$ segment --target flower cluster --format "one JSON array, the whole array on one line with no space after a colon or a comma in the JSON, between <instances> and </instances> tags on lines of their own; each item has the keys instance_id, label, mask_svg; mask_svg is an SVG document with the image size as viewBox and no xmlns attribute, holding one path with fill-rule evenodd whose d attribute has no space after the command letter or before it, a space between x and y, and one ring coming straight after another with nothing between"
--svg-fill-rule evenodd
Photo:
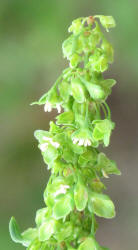
<instances>
[{"instance_id":1,"label":"flower cluster","mask_svg":"<svg viewBox=\"0 0 138 250\"><path fill-rule=\"evenodd\" d=\"M51 172L51 176L44 192L44 207L37 211L35 220L36 228L29 228L21 234L15 219L12 217L9 228L12 239L17 243L20 243L29 250L105 250L108 248L100 246L95 237L97 227L96 216L109 219L115 217L115 208L111 198L103 193L105 186L102 181L102 178L109 178L110 174L121 175L114 161L110 160L106 155L97 149L100 144L107 147L110 142L111 133L114 128L114 124L111 120L111 113L106 101L107 98L111 93L112 88L116 83L114 79L104 79L103 73L108 69L109 64L113 62L113 49L110 43L106 39L100 28L100 23L108 32L110 28L115 27L115 20L110 16L97 15L74 20L68 30L72 33L63 43L62 47L64 56L69 60L69 67L64 70L51 89L41 97L38 101L32 104L44 105L44 112L51 112L54 107L58 112L55 122L50 122L50 126L49 131L39 130L35 131L35 136L39 143L38 147L41 151L45 163Z\"/></svg>"}]
</instances>

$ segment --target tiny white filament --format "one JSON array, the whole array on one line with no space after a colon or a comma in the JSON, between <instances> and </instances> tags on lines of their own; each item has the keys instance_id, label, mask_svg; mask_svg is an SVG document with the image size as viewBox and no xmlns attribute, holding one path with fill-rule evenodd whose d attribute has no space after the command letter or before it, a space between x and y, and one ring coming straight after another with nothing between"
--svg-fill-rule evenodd
<instances>
[{"instance_id":1,"label":"tiny white filament","mask_svg":"<svg viewBox=\"0 0 138 250\"><path fill-rule=\"evenodd\" d=\"M60 104L56 104L56 106L58 113L61 113L61 105Z\"/></svg>"},{"instance_id":2,"label":"tiny white filament","mask_svg":"<svg viewBox=\"0 0 138 250\"><path fill-rule=\"evenodd\" d=\"M52 107L51 103L47 101L44 106L44 111L47 112L51 112L52 111Z\"/></svg>"}]
</instances>

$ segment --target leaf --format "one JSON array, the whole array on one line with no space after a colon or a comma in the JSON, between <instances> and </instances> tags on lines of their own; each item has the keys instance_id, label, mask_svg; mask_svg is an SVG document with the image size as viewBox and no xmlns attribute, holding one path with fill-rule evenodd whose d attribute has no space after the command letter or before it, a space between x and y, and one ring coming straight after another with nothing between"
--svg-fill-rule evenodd
<instances>
[{"instance_id":1,"label":"leaf","mask_svg":"<svg viewBox=\"0 0 138 250\"><path fill-rule=\"evenodd\" d=\"M28 229L21 234L23 238L23 245L25 246L29 246L32 241L36 238L37 238L38 234L38 232L36 228L30 228Z\"/></svg>"},{"instance_id":2,"label":"leaf","mask_svg":"<svg viewBox=\"0 0 138 250\"><path fill-rule=\"evenodd\" d=\"M57 121L56 123L59 125L64 124L62 125L72 124L74 121L74 113L71 111L67 111L69 112L65 112L61 114L56 117Z\"/></svg>"},{"instance_id":3,"label":"leaf","mask_svg":"<svg viewBox=\"0 0 138 250\"><path fill-rule=\"evenodd\" d=\"M75 53L69 57L70 63L70 64L72 68L77 67L77 66L80 62L82 58L76 53Z\"/></svg>"},{"instance_id":4,"label":"leaf","mask_svg":"<svg viewBox=\"0 0 138 250\"><path fill-rule=\"evenodd\" d=\"M66 194L60 198L55 204L53 210L53 217L58 220L62 218L64 218L72 211L74 207L74 203L73 199L72 194Z\"/></svg>"},{"instance_id":5,"label":"leaf","mask_svg":"<svg viewBox=\"0 0 138 250\"><path fill-rule=\"evenodd\" d=\"M61 242L65 240L66 239L67 239L73 235L73 224L70 222L65 222L62 226L61 224L61 228L60 226L59 229L56 234L55 237L57 240Z\"/></svg>"},{"instance_id":6,"label":"leaf","mask_svg":"<svg viewBox=\"0 0 138 250\"><path fill-rule=\"evenodd\" d=\"M97 158L97 154L95 150L90 149L86 149L88 150L81 155L80 156L78 162L79 163L81 167L85 167L86 166L88 162L92 165L96 163Z\"/></svg>"},{"instance_id":7,"label":"leaf","mask_svg":"<svg viewBox=\"0 0 138 250\"><path fill-rule=\"evenodd\" d=\"M91 123L95 125L95 126L93 130L93 136L94 140L99 141L99 140L103 140L105 146L108 146L109 144L110 137L112 129L114 128L114 124L111 120L105 119L103 120L95 120Z\"/></svg>"},{"instance_id":8,"label":"leaf","mask_svg":"<svg viewBox=\"0 0 138 250\"><path fill-rule=\"evenodd\" d=\"M12 217L9 224L9 229L12 240L17 243L21 243L24 246L29 246L29 245L31 242L32 241L37 237L37 229L33 228L30 228L25 231L21 234L19 228L19 227L14 217Z\"/></svg>"},{"instance_id":9,"label":"leaf","mask_svg":"<svg viewBox=\"0 0 138 250\"><path fill-rule=\"evenodd\" d=\"M114 57L114 52L113 48L111 44L105 40L104 40L101 46L101 47L103 50L106 56L109 63L113 63Z\"/></svg>"},{"instance_id":10,"label":"leaf","mask_svg":"<svg viewBox=\"0 0 138 250\"><path fill-rule=\"evenodd\" d=\"M40 226L45 220L46 222L47 215L49 214L49 210L46 206L46 208L39 209L36 213L36 216L35 221L37 226Z\"/></svg>"},{"instance_id":11,"label":"leaf","mask_svg":"<svg viewBox=\"0 0 138 250\"><path fill-rule=\"evenodd\" d=\"M74 34L78 34L81 30L83 26L82 21L81 23L81 18L77 18L79 19L75 19L72 23L68 30L69 32L73 32Z\"/></svg>"},{"instance_id":12,"label":"leaf","mask_svg":"<svg viewBox=\"0 0 138 250\"><path fill-rule=\"evenodd\" d=\"M91 66L93 70L93 71L100 72L98 73L106 71L108 68L108 58L105 52L102 48L97 48L94 53L95 54L93 54L89 57L89 61L87 65L87 67L90 67Z\"/></svg>"},{"instance_id":13,"label":"leaf","mask_svg":"<svg viewBox=\"0 0 138 250\"><path fill-rule=\"evenodd\" d=\"M105 98L105 93L101 86L93 83L91 82L86 81L84 78L80 77L80 78L85 85L89 93L92 98L92 99L96 100L100 100Z\"/></svg>"},{"instance_id":14,"label":"leaf","mask_svg":"<svg viewBox=\"0 0 138 250\"><path fill-rule=\"evenodd\" d=\"M52 219L50 219L48 220L42 224L39 228L39 240L42 241L48 240L54 233L56 229L56 221Z\"/></svg>"},{"instance_id":15,"label":"leaf","mask_svg":"<svg viewBox=\"0 0 138 250\"><path fill-rule=\"evenodd\" d=\"M105 88L111 88L116 84L116 80L112 79L106 79L100 82L100 84Z\"/></svg>"},{"instance_id":16,"label":"leaf","mask_svg":"<svg viewBox=\"0 0 138 250\"><path fill-rule=\"evenodd\" d=\"M76 78L74 79L73 79L71 83L71 87L72 95L74 98L78 103L82 103L85 102L86 98L86 92L85 88L81 82L80 79Z\"/></svg>"},{"instance_id":17,"label":"leaf","mask_svg":"<svg viewBox=\"0 0 138 250\"><path fill-rule=\"evenodd\" d=\"M14 217L12 217L9 224L9 230L12 240L17 243L22 243L23 239L23 237L22 237L20 232L19 227Z\"/></svg>"},{"instance_id":18,"label":"leaf","mask_svg":"<svg viewBox=\"0 0 138 250\"><path fill-rule=\"evenodd\" d=\"M76 186L75 185L74 194L74 199L76 207L78 211L83 211L85 208L87 204L88 198L88 194L87 189L84 185L84 184L79 181L78 182Z\"/></svg>"},{"instance_id":19,"label":"leaf","mask_svg":"<svg viewBox=\"0 0 138 250\"><path fill-rule=\"evenodd\" d=\"M70 84L66 81L65 80L61 82L59 86L59 90L61 98L66 102L68 102L70 94L71 94L71 89Z\"/></svg>"},{"instance_id":20,"label":"leaf","mask_svg":"<svg viewBox=\"0 0 138 250\"><path fill-rule=\"evenodd\" d=\"M99 245L94 238L90 237L89 237L85 240L84 241L84 242L80 244L80 245L78 249L79 250L100 250L100 246Z\"/></svg>"},{"instance_id":21,"label":"leaf","mask_svg":"<svg viewBox=\"0 0 138 250\"><path fill-rule=\"evenodd\" d=\"M43 243L41 242L37 239L36 239L34 240L33 240L27 249L28 250L40 250L42 246ZM44 248L43 250L45 250Z\"/></svg>"},{"instance_id":22,"label":"leaf","mask_svg":"<svg viewBox=\"0 0 138 250\"><path fill-rule=\"evenodd\" d=\"M74 153L75 152L71 152L73 151L69 148L63 148L63 155L62 156L64 160L68 163L70 163L74 162L76 157Z\"/></svg>"},{"instance_id":23,"label":"leaf","mask_svg":"<svg viewBox=\"0 0 138 250\"><path fill-rule=\"evenodd\" d=\"M97 15L94 17L99 18L100 21L103 27L107 29L107 32L109 28L114 28L116 25L114 18L111 16Z\"/></svg>"},{"instance_id":24,"label":"leaf","mask_svg":"<svg viewBox=\"0 0 138 250\"><path fill-rule=\"evenodd\" d=\"M42 130L36 130L34 133L35 138L40 142L38 143L43 143L45 141L44 137L51 137L51 136L50 132Z\"/></svg>"},{"instance_id":25,"label":"leaf","mask_svg":"<svg viewBox=\"0 0 138 250\"><path fill-rule=\"evenodd\" d=\"M73 46L74 38L73 40L74 36L73 35L71 36L64 41L62 45L62 48L64 57L68 57L67 58L71 55L72 55Z\"/></svg>"},{"instance_id":26,"label":"leaf","mask_svg":"<svg viewBox=\"0 0 138 250\"><path fill-rule=\"evenodd\" d=\"M53 162L58 156L58 150L54 147L52 145L48 145L46 150L43 154L43 157L46 164L49 164Z\"/></svg>"},{"instance_id":27,"label":"leaf","mask_svg":"<svg viewBox=\"0 0 138 250\"><path fill-rule=\"evenodd\" d=\"M107 218L111 218L115 217L115 208L113 203L107 195L94 192L93 192L89 195L88 208L90 212L94 212L97 216Z\"/></svg>"},{"instance_id":28,"label":"leaf","mask_svg":"<svg viewBox=\"0 0 138 250\"><path fill-rule=\"evenodd\" d=\"M99 192L99 193L104 189L106 189L105 185L99 180L101 179L96 178L98 179L94 179L91 184L92 190L95 192Z\"/></svg>"},{"instance_id":29,"label":"leaf","mask_svg":"<svg viewBox=\"0 0 138 250\"><path fill-rule=\"evenodd\" d=\"M113 174L120 175L121 173L117 167L115 162L111 160L110 161L108 157L107 159L107 156L103 153L99 153L98 156L98 161L96 167L96 168L98 171L103 169L105 172L105 173L109 174Z\"/></svg>"}]
</instances>

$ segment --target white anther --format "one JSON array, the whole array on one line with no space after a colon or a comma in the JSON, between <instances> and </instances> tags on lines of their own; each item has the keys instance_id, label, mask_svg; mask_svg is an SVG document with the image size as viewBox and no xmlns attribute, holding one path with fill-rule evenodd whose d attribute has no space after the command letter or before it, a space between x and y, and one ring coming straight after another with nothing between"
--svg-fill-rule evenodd
<instances>
[{"instance_id":1,"label":"white anther","mask_svg":"<svg viewBox=\"0 0 138 250\"><path fill-rule=\"evenodd\" d=\"M84 143L84 146L87 147L87 146L91 146L91 141L88 139L86 139Z\"/></svg>"},{"instance_id":2,"label":"white anther","mask_svg":"<svg viewBox=\"0 0 138 250\"><path fill-rule=\"evenodd\" d=\"M74 138L73 140L73 144L75 144L80 140L78 138Z\"/></svg>"},{"instance_id":3,"label":"white anther","mask_svg":"<svg viewBox=\"0 0 138 250\"><path fill-rule=\"evenodd\" d=\"M57 142L50 141L51 145L55 147L55 148L59 148L60 146L61 145Z\"/></svg>"},{"instance_id":4,"label":"white anther","mask_svg":"<svg viewBox=\"0 0 138 250\"><path fill-rule=\"evenodd\" d=\"M51 103L47 101L44 106L44 111L47 112L51 112L52 111L52 107Z\"/></svg>"},{"instance_id":5,"label":"white anther","mask_svg":"<svg viewBox=\"0 0 138 250\"><path fill-rule=\"evenodd\" d=\"M78 145L81 146L84 144L84 139L80 139Z\"/></svg>"},{"instance_id":6,"label":"white anther","mask_svg":"<svg viewBox=\"0 0 138 250\"><path fill-rule=\"evenodd\" d=\"M58 113L61 113L61 105L60 104L56 104L56 106Z\"/></svg>"}]
</instances>

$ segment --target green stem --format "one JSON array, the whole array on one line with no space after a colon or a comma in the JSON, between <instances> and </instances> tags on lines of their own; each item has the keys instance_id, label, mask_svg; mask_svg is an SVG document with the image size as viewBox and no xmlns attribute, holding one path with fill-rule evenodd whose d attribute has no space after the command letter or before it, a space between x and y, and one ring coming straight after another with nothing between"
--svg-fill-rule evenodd
<instances>
[{"instance_id":1,"label":"green stem","mask_svg":"<svg viewBox=\"0 0 138 250\"><path fill-rule=\"evenodd\" d=\"M94 218L94 213L92 211L92 219L91 232L92 236L95 236L94 227L94 222L95 216Z\"/></svg>"},{"instance_id":2,"label":"green stem","mask_svg":"<svg viewBox=\"0 0 138 250\"><path fill-rule=\"evenodd\" d=\"M102 103L104 104L107 110L108 114L107 118L110 120L111 120L111 112L109 107L107 103L106 102Z\"/></svg>"},{"instance_id":3,"label":"green stem","mask_svg":"<svg viewBox=\"0 0 138 250\"><path fill-rule=\"evenodd\" d=\"M106 110L102 102L101 107L104 113L105 119L106 119L108 115Z\"/></svg>"}]
</instances>

